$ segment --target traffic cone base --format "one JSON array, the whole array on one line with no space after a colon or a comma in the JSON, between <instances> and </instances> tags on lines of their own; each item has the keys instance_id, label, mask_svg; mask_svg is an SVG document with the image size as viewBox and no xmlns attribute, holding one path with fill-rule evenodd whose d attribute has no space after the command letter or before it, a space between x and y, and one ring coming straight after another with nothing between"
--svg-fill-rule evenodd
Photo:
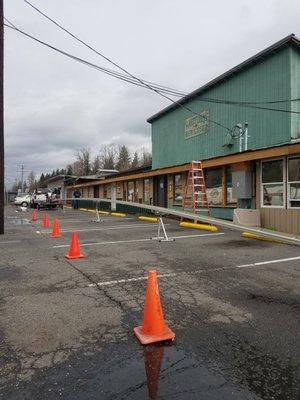
<instances>
[{"instance_id":1,"label":"traffic cone base","mask_svg":"<svg viewBox=\"0 0 300 400\"><path fill-rule=\"evenodd\" d=\"M68 254L67 254L64 256L68 259L77 259L86 257L80 252L80 247L77 232L73 232L72 231L71 242Z\"/></svg>"},{"instance_id":2,"label":"traffic cone base","mask_svg":"<svg viewBox=\"0 0 300 400\"><path fill-rule=\"evenodd\" d=\"M60 234L57 235L56 233L55 235L51 233L50 236L52 238L59 238L63 236Z\"/></svg>"},{"instance_id":3,"label":"traffic cone base","mask_svg":"<svg viewBox=\"0 0 300 400\"><path fill-rule=\"evenodd\" d=\"M134 332L141 344L145 345L168 340L174 341L175 337L175 334L169 327L165 326L165 331L155 335L151 334L151 335L144 334L142 326L140 326L134 328Z\"/></svg>"},{"instance_id":4,"label":"traffic cone base","mask_svg":"<svg viewBox=\"0 0 300 400\"><path fill-rule=\"evenodd\" d=\"M59 222L57 218L56 217L54 221L52 233L50 235L51 238L57 238L61 237L60 231Z\"/></svg>"},{"instance_id":5,"label":"traffic cone base","mask_svg":"<svg viewBox=\"0 0 300 400\"><path fill-rule=\"evenodd\" d=\"M68 259L71 259L84 258L86 257L82 254L77 255L73 255L75 256L69 255L68 254L64 256Z\"/></svg>"}]
</instances>

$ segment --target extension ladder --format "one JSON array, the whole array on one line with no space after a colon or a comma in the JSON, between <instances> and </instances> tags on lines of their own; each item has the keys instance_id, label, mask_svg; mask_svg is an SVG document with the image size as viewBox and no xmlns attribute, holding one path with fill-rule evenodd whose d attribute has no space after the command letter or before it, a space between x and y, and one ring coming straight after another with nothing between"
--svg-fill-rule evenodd
<instances>
[{"instance_id":1,"label":"extension ladder","mask_svg":"<svg viewBox=\"0 0 300 400\"><path fill-rule=\"evenodd\" d=\"M186 183L184 191L184 195L182 201L182 208L187 211L191 211L195 214L205 211L209 216L211 215L209 206L208 201L206 188L204 174L201 161L192 161L189 171L187 175Z\"/></svg>"}]
</instances>

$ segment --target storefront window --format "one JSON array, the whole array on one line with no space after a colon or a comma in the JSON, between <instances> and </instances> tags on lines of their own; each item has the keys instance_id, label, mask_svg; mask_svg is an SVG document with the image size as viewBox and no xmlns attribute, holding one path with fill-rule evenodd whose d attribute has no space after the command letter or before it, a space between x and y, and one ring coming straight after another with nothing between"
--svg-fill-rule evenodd
<instances>
[{"instance_id":1,"label":"storefront window","mask_svg":"<svg viewBox=\"0 0 300 400\"><path fill-rule=\"evenodd\" d=\"M262 206L267 207L284 207L284 162L281 158L280 160L274 160L262 162Z\"/></svg>"},{"instance_id":2,"label":"storefront window","mask_svg":"<svg viewBox=\"0 0 300 400\"><path fill-rule=\"evenodd\" d=\"M135 182L132 181L128 182L128 201L129 201L133 202L134 200L134 183Z\"/></svg>"},{"instance_id":3,"label":"storefront window","mask_svg":"<svg viewBox=\"0 0 300 400\"><path fill-rule=\"evenodd\" d=\"M288 159L288 206L292 208L300 208L300 157L295 157L297 158L292 158Z\"/></svg>"},{"instance_id":4,"label":"storefront window","mask_svg":"<svg viewBox=\"0 0 300 400\"><path fill-rule=\"evenodd\" d=\"M146 204L150 204L150 179L144 179L144 203Z\"/></svg>"},{"instance_id":5,"label":"storefront window","mask_svg":"<svg viewBox=\"0 0 300 400\"><path fill-rule=\"evenodd\" d=\"M121 199L122 201L123 197L122 188L122 183L117 183L116 186L116 191L117 199Z\"/></svg>"},{"instance_id":6,"label":"storefront window","mask_svg":"<svg viewBox=\"0 0 300 400\"><path fill-rule=\"evenodd\" d=\"M234 197L233 194L232 174L232 169L233 168L229 167L227 168L226 169L226 173L227 191L227 203L228 205L237 203L237 198Z\"/></svg>"},{"instance_id":7,"label":"storefront window","mask_svg":"<svg viewBox=\"0 0 300 400\"><path fill-rule=\"evenodd\" d=\"M177 205L181 205L182 203L182 174L176 174L174 177L174 204Z\"/></svg>"},{"instance_id":8,"label":"storefront window","mask_svg":"<svg viewBox=\"0 0 300 400\"><path fill-rule=\"evenodd\" d=\"M106 186L106 198L109 199L111 198L111 186L112 185L108 184Z\"/></svg>"},{"instance_id":9,"label":"storefront window","mask_svg":"<svg viewBox=\"0 0 300 400\"><path fill-rule=\"evenodd\" d=\"M222 170L223 169L219 168L217 169L207 170L205 176L206 174L206 184L208 201L209 205L221 205L222 203Z\"/></svg>"}]
</instances>

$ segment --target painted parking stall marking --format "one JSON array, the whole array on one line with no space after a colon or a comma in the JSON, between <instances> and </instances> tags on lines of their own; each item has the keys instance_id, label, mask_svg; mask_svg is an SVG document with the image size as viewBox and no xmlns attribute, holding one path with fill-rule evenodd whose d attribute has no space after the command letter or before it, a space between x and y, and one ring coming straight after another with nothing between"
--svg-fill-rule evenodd
<instances>
[{"instance_id":1,"label":"painted parking stall marking","mask_svg":"<svg viewBox=\"0 0 300 400\"><path fill-rule=\"evenodd\" d=\"M264 265L277 264L285 262L292 261L300 260L300 256L296 256L298 257L294 257L283 259L268 260L266 261L248 264L232 266L227 267L223 267L208 269L203 269L194 271L186 272L170 273L162 274L158 274L157 277L161 278L174 277L182 275L193 275L203 273L207 273L220 271L236 269L241 268L249 268L256 267ZM118 284L136 282L147 280L147 276L143 276L141 277L131 278L100 282L89 284L88 287L103 286L110 286Z\"/></svg>"},{"instance_id":2,"label":"painted parking stall marking","mask_svg":"<svg viewBox=\"0 0 300 400\"><path fill-rule=\"evenodd\" d=\"M91 246L101 245L118 244L130 243L147 242L156 242L150 238L145 238L143 239L136 239L126 240L112 241L96 242L86 243L80 244L81 247L86 246L84 247ZM170 239L177 239L175 240L194 238L200 237L204 237L217 236L223 235L226 233L213 233L209 234L189 235L172 236ZM56 245L52 247L54 248L64 248L69 247L69 243L65 245Z\"/></svg>"},{"instance_id":3,"label":"painted parking stall marking","mask_svg":"<svg viewBox=\"0 0 300 400\"><path fill-rule=\"evenodd\" d=\"M125 229L142 228L155 227L155 225L151 224L144 224L140 223L142 224L129 224L109 226L101 228L91 228L75 229L77 228L69 229L61 229L61 232L65 232L65 233L74 231L75 230L78 232L100 231L113 230ZM51 231L49 230L43 230L40 232L44 233L48 233ZM171 225L169 224L164 224L167 225Z\"/></svg>"}]
</instances>

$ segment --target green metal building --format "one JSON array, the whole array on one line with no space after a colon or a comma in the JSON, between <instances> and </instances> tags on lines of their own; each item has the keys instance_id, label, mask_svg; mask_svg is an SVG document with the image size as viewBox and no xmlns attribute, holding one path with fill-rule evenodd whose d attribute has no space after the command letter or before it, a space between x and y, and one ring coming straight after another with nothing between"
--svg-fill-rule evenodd
<instances>
[{"instance_id":1,"label":"green metal building","mask_svg":"<svg viewBox=\"0 0 300 400\"><path fill-rule=\"evenodd\" d=\"M169 166L187 163L194 159L201 160L233 154L239 152L239 140L228 141L228 132L226 128L232 129L236 124L248 122L249 130L248 150L254 150L288 144L293 140L300 139L300 122L299 115L284 112L293 110L300 111L300 101L291 102L291 99L300 98L300 49L299 40L291 35L227 72L180 100L180 104L204 116L206 118L197 117L185 108L173 104L148 119L152 126L152 135L153 169L164 168ZM267 109L281 109L283 112L275 112ZM226 103L212 102L213 98Z\"/></svg>"},{"instance_id":2,"label":"green metal building","mask_svg":"<svg viewBox=\"0 0 300 400\"><path fill-rule=\"evenodd\" d=\"M260 210L262 225L268 228L299 234L300 232L300 40L292 34L252 57L181 99L177 104L173 104L149 118L148 122L152 124L152 134L153 170L188 164L193 160L202 160L206 171L207 190L213 215L221 218L232 219L235 208L254 209ZM169 178L156 178L156 203L171 206L167 186L171 184ZM185 182L180 182L177 193L181 192ZM238 190L240 184L247 188L247 192Z\"/></svg>"},{"instance_id":3,"label":"green metal building","mask_svg":"<svg viewBox=\"0 0 300 400\"><path fill-rule=\"evenodd\" d=\"M192 161L201 161L204 169L209 204L212 216L233 220L235 214L241 211L259 215L262 227L300 235L300 40L294 35L290 35L252 57L147 119L152 126L152 167L116 174L98 182L80 184L84 197L93 197L110 198L112 189L116 191L117 199L174 208L182 207L187 175Z\"/></svg>"}]
</instances>

